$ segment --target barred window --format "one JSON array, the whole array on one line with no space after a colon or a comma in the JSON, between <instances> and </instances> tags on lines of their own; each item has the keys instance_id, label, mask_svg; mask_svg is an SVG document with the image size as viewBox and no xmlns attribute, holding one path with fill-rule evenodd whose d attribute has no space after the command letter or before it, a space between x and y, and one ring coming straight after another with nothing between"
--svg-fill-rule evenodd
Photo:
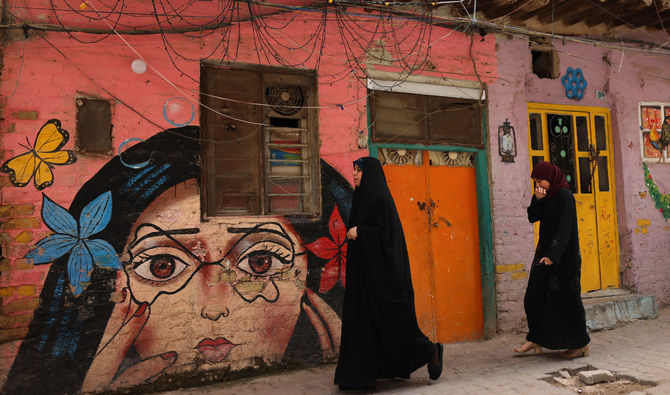
<instances>
[{"instance_id":1,"label":"barred window","mask_svg":"<svg viewBox=\"0 0 670 395\"><path fill-rule=\"evenodd\" d=\"M203 145L203 217L229 215L318 214L320 203L320 179L318 149L316 75L313 71L260 67L221 67L203 62L201 73L201 93L203 106L201 118Z\"/></svg>"}]
</instances>

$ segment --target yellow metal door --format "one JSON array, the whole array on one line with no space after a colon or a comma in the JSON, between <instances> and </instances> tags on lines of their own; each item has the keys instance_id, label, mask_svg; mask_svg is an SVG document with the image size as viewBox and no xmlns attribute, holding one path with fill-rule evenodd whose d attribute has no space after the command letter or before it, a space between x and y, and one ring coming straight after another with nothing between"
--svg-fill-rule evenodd
<instances>
[{"instance_id":1,"label":"yellow metal door","mask_svg":"<svg viewBox=\"0 0 670 395\"><path fill-rule=\"evenodd\" d=\"M582 292L619 287L619 259L618 238L612 164L611 129L609 121L609 110L600 108L538 104L529 104L529 150L531 162L531 168L540 161L548 161L557 165L563 170L574 194L576 202L582 263Z\"/></svg>"},{"instance_id":2,"label":"yellow metal door","mask_svg":"<svg viewBox=\"0 0 670 395\"><path fill-rule=\"evenodd\" d=\"M593 187L595 196L597 216L598 247L601 271L601 285L602 289L619 287L619 256L618 233L616 214L616 206L614 190L614 177L611 141L611 126L609 120L609 114L607 110L601 109L601 112L592 112L590 120L593 127L591 131L590 138L595 149L595 168L593 180Z\"/></svg>"},{"instance_id":3,"label":"yellow metal door","mask_svg":"<svg viewBox=\"0 0 670 395\"><path fill-rule=\"evenodd\" d=\"M400 215L407 243L413 281L417 319L422 330L434 341L446 343L478 339L483 336L483 313L475 173L470 160L470 154L438 152L396 150L379 150L388 184ZM403 155L407 160L398 159L398 151Z\"/></svg>"}]
</instances>

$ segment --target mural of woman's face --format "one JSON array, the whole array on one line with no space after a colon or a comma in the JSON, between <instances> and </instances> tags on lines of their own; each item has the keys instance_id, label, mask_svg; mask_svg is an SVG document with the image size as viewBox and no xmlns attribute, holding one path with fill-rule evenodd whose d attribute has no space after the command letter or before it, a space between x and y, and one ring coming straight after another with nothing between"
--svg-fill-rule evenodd
<instances>
[{"instance_id":1,"label":"mural of woman's face","mask_svg":"<svg viewBox=\"0 0 670 395\"><path fill-rule=\"evenodd\" d=\"M245 367L251 364L254 357L263 356L267 363L281 358L292 334L300 311L300 300L304 292L307 269L307 259L300 241L286 221L280 217L234 217L204 221L200 218L200 200L196 180L191 180L165 192L147 208L135 223L124 251L124 273L120 274L117 290L127 286L132 302L139 306L146 302L149 317L133 345L142 358L176 352L176 362L173 368L177 371L195 368Z\"/></svg>"}]
</instances>

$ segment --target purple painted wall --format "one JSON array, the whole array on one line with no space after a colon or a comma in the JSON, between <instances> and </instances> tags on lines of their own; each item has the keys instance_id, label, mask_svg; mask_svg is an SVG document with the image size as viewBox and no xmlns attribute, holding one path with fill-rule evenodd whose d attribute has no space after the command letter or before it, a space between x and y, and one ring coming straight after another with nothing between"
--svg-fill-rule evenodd
<instances>
[{"instance_id":1,"label":"purple painted wall","mask_svg":"<svg viewBox=\"0 0 670 395\"><path fill-rule=\"evenodd\" d=\"M670 256L667 251L670 240L670 226L650 197L644 179L638 110L640 102L670 102L670 82L667 71L670 66L670 59L666 56L627 52L622 56L621 51L570 41L554 40L553 45L560 59L560 76L564 75L568 67L580 68L589 84L581 101L567 98L560 79L542 79L532 73L530 45L526 39L498 37L497 46L499 79L489 86L489 121L491 152L491 170L499 330L524 328L523 296L534 248L533 225L528 223L525 210L531 197L528 140L529 136L527 106L529 102L609 108L611 112L613 143L613 159L621 259L620 264L621 286L640 293L653 294L660 305L670 303ZM516 133L518 153L514 163L502 163L498 154L497 128L508 118ZM670 193L670 163L653 163L648 163L651 174L661 193ZM604 92L604 97L596 98L596 91Z\"/></svg>"}]
</instances>

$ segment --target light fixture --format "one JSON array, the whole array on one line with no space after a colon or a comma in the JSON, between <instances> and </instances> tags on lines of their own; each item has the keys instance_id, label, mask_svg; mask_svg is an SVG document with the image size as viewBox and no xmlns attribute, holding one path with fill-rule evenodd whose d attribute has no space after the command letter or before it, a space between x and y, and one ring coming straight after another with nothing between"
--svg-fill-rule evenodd
<instances>
[{"instance_id":1,"label":"light fixture","mask_svg":"<svg viewBox=\"0 0 670 395\"><path fill-rule=\"evenodd\" d=\"M515 131L514 127L510 125L509 121L507 119L504 123L498 127L499 147L499 154L502 158L502 162L514 162L514 158L517 154L516 141Z\"/></svg>"}]
</instances>

